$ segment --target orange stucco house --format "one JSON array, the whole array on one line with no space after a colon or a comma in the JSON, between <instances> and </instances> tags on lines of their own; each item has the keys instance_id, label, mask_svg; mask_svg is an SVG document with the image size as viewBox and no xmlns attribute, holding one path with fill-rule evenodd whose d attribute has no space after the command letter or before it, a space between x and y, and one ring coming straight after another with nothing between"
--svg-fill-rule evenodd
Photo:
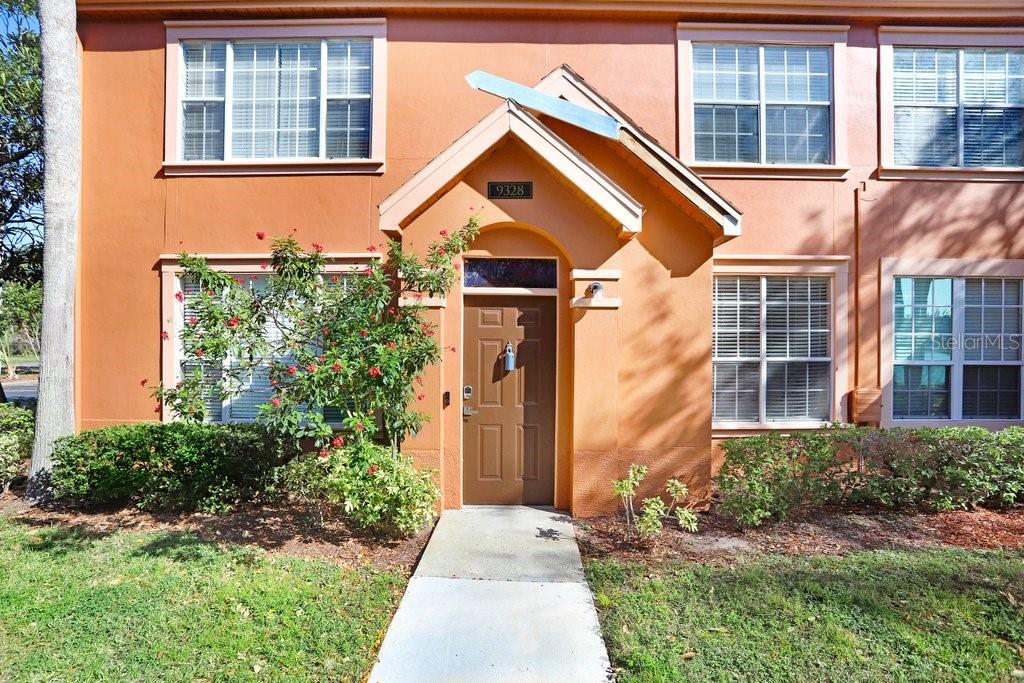
<instances>
[{"instance_id":1,"label":"orange stucco house","mask_svg":"<svg viewBox=\"0 0 1024 683\"><path fill-rule=\"evenodd\" d=\"M613 508L610 483L635 462L649 465L651 490L679 475L701 496L709 491L717 440L764 430L814 428L834 420L886 425L976 424L991 427L1021 422L1024 184L1024 7L1019 0L662 0L612 1L375 0L78 0L84 124L83 192L77 301L76 416L81 429L157 418L140 377L174 379L178 369L178 252L201 253L226 270L258 274L266 243L252 239L257 229L324 244L336 272L360 267L390 237L416 249L479 210L484 230L463 260L466 281L445 300L427 301L445 356L429 373L423 406L433 420L403 447L419 464L436 470L446 508L472 503L547 503L583 516ZM249 395L211 407L215 420L250 420L264 388L254 385ZM508 346L518 359L505 371Z\"/></svg>"}]
</instances>

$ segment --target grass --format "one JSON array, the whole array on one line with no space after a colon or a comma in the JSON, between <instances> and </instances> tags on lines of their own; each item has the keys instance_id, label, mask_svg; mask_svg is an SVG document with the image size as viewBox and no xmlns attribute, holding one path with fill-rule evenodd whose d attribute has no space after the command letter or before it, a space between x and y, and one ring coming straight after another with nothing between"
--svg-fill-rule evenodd
<instances>
[{"instance_id":1,"label":"grass","mask_svg":"<svg viewBox=\"0 0 1024 683\"><path fill-rule=\"evenodd\" d=\"M1008 680L1024 667L1024 552L974 552L944 549L918 552L864 552L841 557L766 557L747 560L733 567L672 562L652 567L609 560L589 560L587 570L613 664L621 668L620 682L647 681L972 681Z\"/></svg>"},{"instance_id":2,"label":"grass","mask_svg":"<svg viewBox=\"0 0 1024 683\"><path fill-rule=\"evenodd\" d=\"M359 680L367 672L406 582L401 574L369 569L347 569L321 561L271 555L257 549L211 544L188 534L123 532L105 536L66 528L34 529L0 518L0 681L152 681Z\"/></svg>"}]
</instances>

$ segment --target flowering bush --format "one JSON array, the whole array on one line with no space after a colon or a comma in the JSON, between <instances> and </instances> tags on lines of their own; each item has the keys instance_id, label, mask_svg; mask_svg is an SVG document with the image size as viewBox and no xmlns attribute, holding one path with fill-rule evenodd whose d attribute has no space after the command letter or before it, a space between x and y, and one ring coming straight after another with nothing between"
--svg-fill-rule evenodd
<instances>
[{"instance_id":1,"label":"flowering bush","mask_svg":"<svg viewBox=\"0 0 1024 683\"><path fill-rule=\"evenodd\" d=\"M405 533L417 530L431 516L438 494L427 473L419 473L398 450L403 439L419 430L427 416L410 406L422 397L422 372L441 358L435 332L418 298L446 295L458 279L458 265L452 262L478 234L478 218L472 215L464 226L450 233L443 229L422 258L404 252L400 243L390 242L385 256L352 273L328 274L324 248L316 242L306 251L291 237L272 239L272 259L260 267L268 273L259 287L240 277L211 269L203 258L182 254L183 276L196 286L197 293L188 300L188 316L180 335L185 364L196 368L174 387L157 386L158 412L165 406L186 421L203 421L209 396L209 377L218 377L214 391L221 400L238 394L252 378L265 378L273 391L259 410L259 422L296 444L312 442L314 452L283 471L282 482L298 498L335 503L358 525ZM380 439L390 442L390 450L374 446ZM261 230L255 238L267 239Z\"/></svg>"},{"instance_id":2,"label":"flowering bush","mask_svg":"<svg viewBox=\"0 0 1024 683\"><path fill-rule=\"evenodd\" d=\"M325 275L327 260L319 243L304 251L292 237L274 239L266 284L258 288L233 275L211 269L204 258L182 254L183 276L197 285L199 293L189 301L190 314L180 335L185 362L197 368L174 387L158 386L154 394L182 419L200 421L206 416L204 398L204 371L215 368L220 375L215 389L222 399L237 394L252 375L268 376L274 393L260 409L260 419L274 430L298 440L312 438L317 450L327 448L336 436L327 416L340 416L347 439L371 439L381 426L394 451L406 436L418 430L427 416L409 408L416 398L423 398L417 387L424 368L440 359L434 327L425 320L422 304L399 305L399 292L412 299L447 294L456 281L457 268L452 259L463 251L479 231L475 215L461 228L430 244L424 260L404 252L400 243L390 241L385 259L377 259L351 276Z\"/></svg>"}]
</instances>

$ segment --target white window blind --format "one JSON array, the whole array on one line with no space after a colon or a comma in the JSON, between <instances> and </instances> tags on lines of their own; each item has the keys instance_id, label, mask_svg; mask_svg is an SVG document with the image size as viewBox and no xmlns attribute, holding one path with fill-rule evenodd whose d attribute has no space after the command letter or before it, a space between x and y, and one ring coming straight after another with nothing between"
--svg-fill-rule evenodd
<instances>
[{"instance_id":1,"label":"white window blind","mask_svg":"<svg viewBox=\"0 0 1024 683\"><path fill-rule=\"evenodd\" d=\"M976 48L897 48L893 52L894 162L900 165L931 167L1018 167L1024 165L1024 50Z\"/></svg>"},{"instance_id":2,"label":"white window blind","mask_svg":"<svg viewBox=\"0 0 1024 683\"><path fill-rule=\"evenodd\" d=\"M825 277L783 276L721 276L714 278L713 349L714 421L760 423L829 420L831 398L832 342L831 280Z\"/></svg>"},{"instance_id":3,"label":"white window blind","mask_svg":"<svg viewBox=\"0 0 1024 683\"><path fill-rule=\"evenodd\" d=\"M1022 281L1018 279L991 278L896 277L894 292L894 354L892 410L894 419L1019 419L1021 415L1022 315Z\"/></svg>"},{"instance_id":4,"label":"white window blind","mask_svg":"<svg viewBox=\"0 0 1024 683\"><path fill-rule=\"evenodd\" d=\"M693 47L694 113L695 160L702 161L783 164L829 164L832 159L832 82L831 49L826 47L786 46L718 45L697 43Z\"/></svg>"},{"instance_id":5,"label":"white window blind","mask_svg":"<svg viewBox=\"0 0 1024 683\"><path fill-rule=\"evenodd\" d=\"M274 41L183 41L184 93L182 100L182 160L283 159L362 159L370 156L372 93L372 44L370 38Z\"/></svg>"}]
</instances>

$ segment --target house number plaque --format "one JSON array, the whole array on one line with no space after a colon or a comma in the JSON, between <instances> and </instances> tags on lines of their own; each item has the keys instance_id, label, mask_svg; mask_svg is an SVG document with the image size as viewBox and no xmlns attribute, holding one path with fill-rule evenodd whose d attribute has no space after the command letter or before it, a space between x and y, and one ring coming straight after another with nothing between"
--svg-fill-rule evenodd
<instances>
[{"instance_id":1,"label":"house number plaque","mask_svg":"<svg viewBox=\"0 0 1024 683\"><path fill-rule=\"evenodd\" d=\"M533 181L503 181L501 182L488 182L487 189L487 193L488 199L533 199Z\"/></svg>"}]
</instances>

